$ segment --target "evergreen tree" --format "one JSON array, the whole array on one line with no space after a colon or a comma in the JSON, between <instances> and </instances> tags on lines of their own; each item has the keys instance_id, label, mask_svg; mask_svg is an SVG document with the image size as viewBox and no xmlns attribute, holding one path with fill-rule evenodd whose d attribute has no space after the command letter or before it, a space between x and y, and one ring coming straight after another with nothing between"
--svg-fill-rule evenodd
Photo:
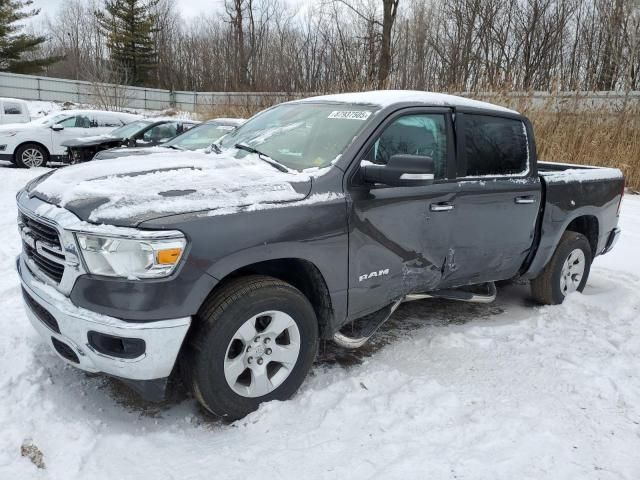
<instances>
[{"instance_id":1,"label":"evergreen tree","mask_svg":"<svg viewBox=\"0 0 640 480\"><path fill-rule=\"evenodd\" d=\"M156 19L155 8L161 0L105 0L104 10L96 12L99 24L106 37L111 59L115 68L122 74L123 81L132 85L143 85L149 73L157 64L153 35L156 31Z\"/></svg>"},{"instance_id":2,"label":"evergreen tree","mask_svg":"<svg viewBox=\"0 0 640 480\"><path fill-rule=\"evenodd\" d=\"M15 73L38 73L46 66L59 60L61 57L31 58L24 58L25 56L32 57L42 43L46 41L46 37L20 33L25 26L18 23L23 20L39 14L39 9L23 10L33 4L33 0L0 0L0 71L7 71Z\"/></svg>"}]
</instances>

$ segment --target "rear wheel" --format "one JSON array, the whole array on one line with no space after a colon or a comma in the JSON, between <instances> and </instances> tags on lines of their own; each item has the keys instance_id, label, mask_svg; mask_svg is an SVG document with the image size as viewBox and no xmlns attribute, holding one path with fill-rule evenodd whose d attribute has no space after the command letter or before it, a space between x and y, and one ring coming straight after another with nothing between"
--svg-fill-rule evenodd
<instances>
[{"instance_id":1,"label":"rear wheel","mask_svg":"<svg viewBox=\"0 0 640 480\"><path fill-rule=\"evenodd\" d=\"M35 144L24 144L17 149L15 155L15 163L18 167L25 168L45 167L48 159L48 152L42 146Z\"/></svg>"},{"instance_id":2,"label":"rear wheel","mask_svg":"<svg viewBox=\"0 0 640 480\"><path fill-rule=\"evenodd\" d=\"M544 304L560 304L568 294L576 291L582 292L586 284L590 270L592 259L591 247L586 237L578 232L567 231L563 235L553 256L541 274L531 281L531 291L534 298Z\"/></svg>"},{"instance_id":3,"label":"rear wheel","mask_svg":"<svg viewBox=\"0 0 640 480\"><path fill-rule=\"evenodd\" d=\"M250 276L231 281L205 303L198 315L196 327L190 336L183 364L186 382L192 389L199 402L212 413L230 420L238 419L256 409L263 402L273 400L285 400L291 397L302 383L312 364L318 349L318 329L315 313L307 298L298 290L285 282L267 276Z\"/></svg>"}]
</instances>

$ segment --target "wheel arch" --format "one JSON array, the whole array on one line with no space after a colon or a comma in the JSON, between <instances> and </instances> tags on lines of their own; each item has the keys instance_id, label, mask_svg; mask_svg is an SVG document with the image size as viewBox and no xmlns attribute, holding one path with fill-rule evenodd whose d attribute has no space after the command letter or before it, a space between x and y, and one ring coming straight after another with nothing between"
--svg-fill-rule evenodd
<instances>
[{"instance_id":1,"label":"wheel arch","mask_svg":"<svg viewBox=\"0 0 640 480\"><path fill-rule=\"evenodd\" d=\"M243 276L262 275L273 277L288 283L302 292L310 302L316 314L321 339L331 334L334 321L334 310L330 293L325 279L319 268L309 260L293 257L282 257L248 264L237 268L223 277L212 290L206 298L213 296L229 281Z\"/></svg>"},{"instance_id":2,"label":"wheel arch","mask_svg":"<svg viewBox=\"0 0 640 480\"><path fill-rule=\"evenodd\" d=\"M49 150L43 143L36 141L30 140L26 140L28 141L24 141L19 144L14 148L13 156L14 162L17 158L17 152L23 147L27 145L35 145L42 148L44 151L47 157L45 160L49 160L51 156L51 154Z\"/></svg>"},{"instance_id":3,"label":"wheel arch","mask_svg":"<svg viewBox=\"0 0 640 480\"><path fill-rule=\"evenodd\" d=\"M592 255L592 259L596 256L599 237L599 219L594 215L581 215L571 220L564 231L572 231L584 235L587 239L591 247Z\"/></svg>"},{"instance_id":4,"label":"wheel arch","mask_svg":"<svg viewBox=\"0 0 640 480\"><path fill-rule=\"evenodd\" d=\"M598 212L590 208L589 210L583 211L576 215L572 215L560 222L555 222L550 219L545 217L542 223L542 237L540 243L536 249L531 262L526 268L524 272L521 276L526 279L532 279L536 277L541 273L553 256L563 235L568 231L572 231L584 235L587 239L591 248L592 258L595 258L599 252L598 246L601 241L600 234L600 230L603 223L598 216Z\"/></svg>"}]
</instances>

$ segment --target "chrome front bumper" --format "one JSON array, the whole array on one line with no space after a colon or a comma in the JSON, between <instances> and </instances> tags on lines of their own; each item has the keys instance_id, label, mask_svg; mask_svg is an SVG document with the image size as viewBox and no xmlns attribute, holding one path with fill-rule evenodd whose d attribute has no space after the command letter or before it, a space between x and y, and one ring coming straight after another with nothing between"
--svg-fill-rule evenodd
<instances>
[{"instance_id":1,"label":"chrome front bumper","mask_svg":"<svg viewBox=\"0 0 640 480\"><path fill-rule=\"evenodd\" d=\"M191 321L189 317L142 323L128 322L76 307L70 299L51 286L43 283L32 274L21 255L17 259L17 269L24 289L31 299L55 319L59 333L41 319L42 313L25 301L25 309L32 324L56 354L73 366L91 372L101 372L130 380L150 380L168 377L172 370ZM92 331L117 337L142 339L145 343L145 352L135 358L119 358L99 352L90 345L87 334ZM73 361L60 353L60 341L77 356L78 362Z\"/></svg>"}]
</instances>

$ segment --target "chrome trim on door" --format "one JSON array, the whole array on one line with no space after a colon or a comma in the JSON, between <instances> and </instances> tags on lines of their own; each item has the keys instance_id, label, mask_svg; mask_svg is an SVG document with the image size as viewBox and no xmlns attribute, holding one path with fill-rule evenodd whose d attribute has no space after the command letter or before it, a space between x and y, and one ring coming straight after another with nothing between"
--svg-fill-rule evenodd
<instances>
[{"instance_id":1,"label":"chrome trim on door","mask_svg":"<svg viewBox=\"0 0 640 480\"><path fill-rule=\"evenodd\" d=\"M422 180L420 181L434 180L434 174L422 173L404 173L400 176L400 180Z\"/></svg>"},{"instance_id":2,"label":"chrome trim on door","mask_svg":"<svg viewBox=\"0 0 640 480\"><path fill-rule=\"evenodd\" d=\"M449 211L454 209L454 205L452 204L431 204L430 206L430 210L434 212Z\"/></svg>"}]
</instances>

